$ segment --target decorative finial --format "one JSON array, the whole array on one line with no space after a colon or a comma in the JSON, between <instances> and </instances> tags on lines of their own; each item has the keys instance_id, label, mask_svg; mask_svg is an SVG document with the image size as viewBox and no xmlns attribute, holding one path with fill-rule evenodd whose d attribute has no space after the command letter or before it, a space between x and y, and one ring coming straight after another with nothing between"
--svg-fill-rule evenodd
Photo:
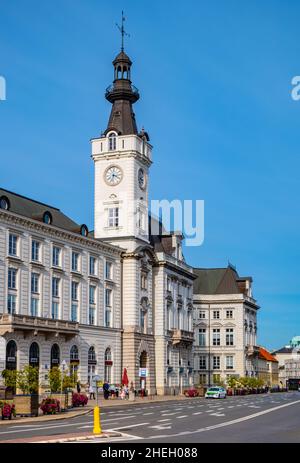
<instances>
[{"instance_id":1,"label":"decorative finial","mask_svg":"<svg viewBox=\"0 0 300 463\"><path fill-rule=\"evenodd\" d=\"M121 50L123 53L124 49L124 36L130 37L130 35L125 31L124 26L125 19L123 9L122 11L122 15L121 24L123 25L119 26L116 22L116 25L120 31L121 33L122 38L121 41Z\"/></svg>"}]
</instances>

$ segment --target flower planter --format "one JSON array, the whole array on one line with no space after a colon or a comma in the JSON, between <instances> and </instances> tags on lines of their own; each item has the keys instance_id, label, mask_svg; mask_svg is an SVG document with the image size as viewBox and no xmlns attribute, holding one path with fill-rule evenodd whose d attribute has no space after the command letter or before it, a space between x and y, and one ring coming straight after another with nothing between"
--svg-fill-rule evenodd
<instances>
[{"instance_id":1,"label":"flower planter","mask_svg":"<svg viewBox=\"0 0 300 463\"><path fill-rule=\"evenodd\" d=\"M16 415L21 416L38 416L39 410L39 396L38 394L26 395L20 395L18 394L13 397L16 411Z\"/></svg>"},{"instance_id":2,"label":"flower planter","mask_svg":"<svg viewBox=\"0 0 300 463\"><path fill-rule=\"evenodd\" d=\"M41 404L40 407L44 415L52 415L60 412L61 411L60 404L59 400L53 397L48 397L44 399Z\"/></svg>"},{"instance_id":3,"label":"flower planter","mask_svg":"<svg viewBox=\"0 0 300 463\"><path fill-rule=\"evenodd\" d=\"M66 393L52 393L50 397L59 401L61 410L66 410L68 407L68 394Z\"/></svg>"},{"instance_id":4,"label":"flower planter","mask_svg":"<svg viewBox=\"0 0 300 463\"><path fill-rule=\"evenodd\" d=\"M15 406L13 403L3 402L1 403L0 404L0 408L1 416L2 420L9 419L7 420L11 420L14 415L15 417Z\"/></svg>"}]
</instances>

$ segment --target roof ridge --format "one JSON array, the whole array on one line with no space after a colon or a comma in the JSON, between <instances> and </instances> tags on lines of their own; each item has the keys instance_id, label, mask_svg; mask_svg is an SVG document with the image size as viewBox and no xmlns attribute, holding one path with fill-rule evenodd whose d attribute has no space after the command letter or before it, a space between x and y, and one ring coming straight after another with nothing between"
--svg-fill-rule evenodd
<instances>
[{"instance_id":1,"label":"roof ridge","mask_svg":"<svg viewBox=\"0 0 300 463\"><path fill-rule=\"evenodd\" d=\"M60 211L60 209L54 206L52 206L50 205L25 196L11 191L4 188L0 187L0 191L1 190L10 194L20 197L20 198L34 202L37 204L39 204L55 210Z\"/></svg>"}]
</instances>

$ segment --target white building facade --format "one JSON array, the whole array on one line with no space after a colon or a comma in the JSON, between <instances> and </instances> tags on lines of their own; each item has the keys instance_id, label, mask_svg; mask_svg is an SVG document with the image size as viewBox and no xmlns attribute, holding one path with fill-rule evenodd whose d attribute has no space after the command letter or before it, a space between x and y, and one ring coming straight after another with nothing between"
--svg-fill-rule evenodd
<instances>
[{"instance_id":1,"label":"white building facade","mask_svg":"<svg viewBox=\"0 0 300 463\"><path fill-rule=\"evenodd\" d=\"M58 366L64 359L72 372L77 370L79 380L86 384L94 373L113 382L121 381L121 250L90 237L86 226L79 226L62 214L59 210L4 190L0 190L0 289L0 371L6 368L19 369L28 364L39 367L41 385L47 387L47 378L51 367Z\"/></svg>"},{"instance_id":2,"label":"white building facade","mask_svg":"<svg viewBox=\"0 0 300 463\"><path fill-rule=\"evenodd\" d=\"M195 334L194 357L194 380L195 384L213 385L225 381L230 377L258 376L258 362L259 348L257 344L257 311L259 307L252 295L252 279L248 277L239 277L235 269L230 266L226 268L214 269L193 269L197 277L194 283L194 294L193 298L194 308L194 330Z\"/></svg>"}]
</instances>

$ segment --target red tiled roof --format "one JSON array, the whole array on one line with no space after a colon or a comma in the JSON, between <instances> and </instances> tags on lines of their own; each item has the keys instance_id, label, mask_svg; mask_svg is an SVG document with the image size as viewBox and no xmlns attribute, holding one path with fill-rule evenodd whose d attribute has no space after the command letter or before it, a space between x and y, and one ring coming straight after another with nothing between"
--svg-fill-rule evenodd
<instances>
[{"instance_id":1,"label":"red tiled roof","mask_svg":"<svg viewBox=\"0 0 300 463\"><path fill-rule=\"evenodd\" d=\"M274 362L278 362L278 360L269 352L265 349L261 347L259 349L259 358L269 361Z\"/></svg>"}]
</instances>

